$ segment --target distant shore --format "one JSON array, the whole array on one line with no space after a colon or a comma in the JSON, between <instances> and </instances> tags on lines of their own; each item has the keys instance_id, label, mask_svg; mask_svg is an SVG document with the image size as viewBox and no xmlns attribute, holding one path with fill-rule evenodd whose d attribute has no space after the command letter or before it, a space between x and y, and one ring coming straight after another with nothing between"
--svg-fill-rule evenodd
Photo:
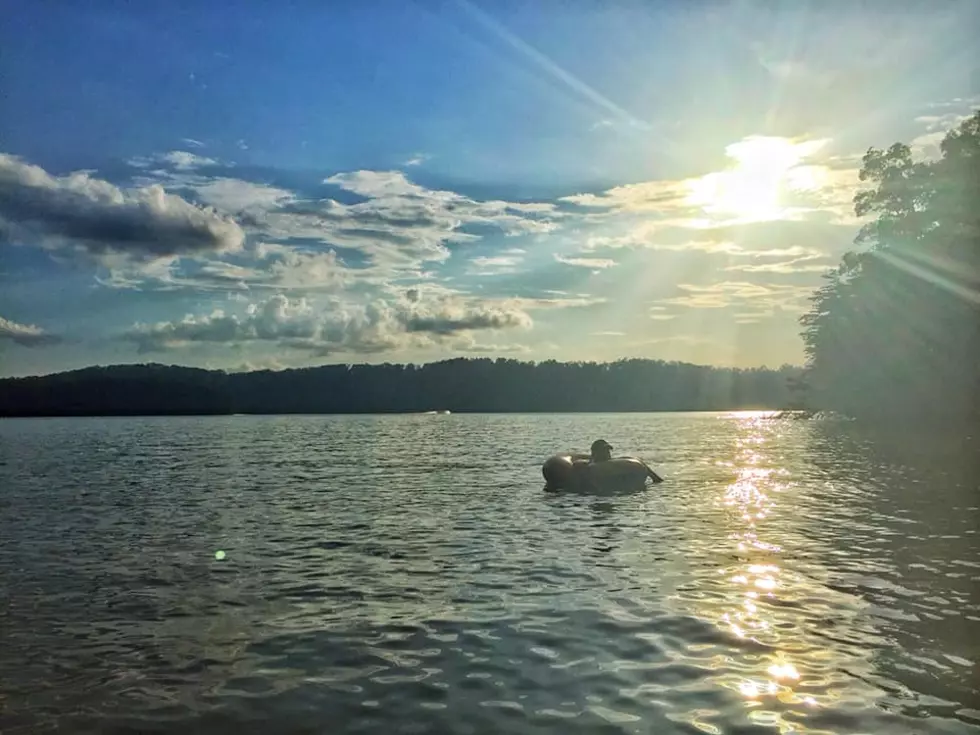
<instances>
[{"instance_id":1,"label":"distant shore","mask_svg":"<svg viewBox=\"0 0 980 735\"><path fill-rule=\"evenodd\" d=\"M793 410L801 405L792 387L802 371L797 367L734 369L651 360L626 360L610 363L521 362L508 359L456 359L418 365L379 364L335 365L278 371L239 373L155 364L96 367L44 376L0 379L0 417L115 416L181 416L329 414L526 413L622 413L757 410L772 412Z\"/></svg>"}]
</instances>

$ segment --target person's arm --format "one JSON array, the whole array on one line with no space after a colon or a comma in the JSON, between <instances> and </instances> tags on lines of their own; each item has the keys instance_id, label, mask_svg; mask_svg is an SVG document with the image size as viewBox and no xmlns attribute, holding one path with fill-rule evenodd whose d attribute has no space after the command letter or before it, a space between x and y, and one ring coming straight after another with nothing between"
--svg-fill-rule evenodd
<instances>
[{"instance_id":1,"label":"person's arm","mask_svg":"<svg viewBox=\"0 0 980 735\"><path fill-rule=\"evenodd\" d=\"M644 463L647 470L648 476L656 483L663 482L663 479L655 472L650 468L648 464Z\"/></svg>"}]
</instances>

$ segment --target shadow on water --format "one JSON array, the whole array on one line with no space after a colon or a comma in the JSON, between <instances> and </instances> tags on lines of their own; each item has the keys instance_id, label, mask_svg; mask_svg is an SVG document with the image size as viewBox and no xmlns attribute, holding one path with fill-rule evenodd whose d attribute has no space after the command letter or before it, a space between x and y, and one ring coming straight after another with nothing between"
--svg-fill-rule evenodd
<instances>
[{"instance_id":1,"label":"shadow on water","mask_svg":"<svg viewBox=\"0 0 980 735\"><path fill-rule=\"evenodd\" d=\"M980 721L980 440L959 433L925 432L903 427L870 429L854 426L824 427L813 434L813 466L822 466L830 479L822 512L829 523L814 527L813 538L836 545L839 562L828 586L861 599L884 644L875 650L876 684L889 692L882 705L913 714L964 714L972 722ZM843 484L852 490L845 499L835 483Z\"/></svg>"}]
</instances>

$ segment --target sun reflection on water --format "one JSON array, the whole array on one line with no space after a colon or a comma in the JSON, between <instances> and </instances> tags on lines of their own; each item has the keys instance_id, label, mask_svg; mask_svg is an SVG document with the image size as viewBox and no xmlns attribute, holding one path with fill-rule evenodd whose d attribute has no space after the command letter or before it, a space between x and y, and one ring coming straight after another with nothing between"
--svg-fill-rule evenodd
<instances>
[{"instance_id":1,"label":"sun reflection on water","mask_svg":"<svg viewBox=\"0 0 980 735\"><path fill-rule=\"evenodd\" d=\"M773 630L772 605L778 604L785 587L778 555L783 551L780 545L764 539L766 521L779 508L775 497L786 487L781 478L785 471L767 465L766 444L768 439L763 412L740 412L731 416L739 422L742 434L737 443L735 462L725 464L735 469L736 477L726 488L720 502L734 528L729 535L740 561L736 568L726 570L731 584L730 606L720 614L720 624L739 640L759 643L770 649L765 655L753 658L757 673L746 672L745 676L731 684L740 694L749 708L764 706L767 698L791 705L817 706L816 698L798 694L796 689L806 685L806 680L779 642L779 630ZM765 716L781 719L774 711Z\"/></svg>"}]
</instances>

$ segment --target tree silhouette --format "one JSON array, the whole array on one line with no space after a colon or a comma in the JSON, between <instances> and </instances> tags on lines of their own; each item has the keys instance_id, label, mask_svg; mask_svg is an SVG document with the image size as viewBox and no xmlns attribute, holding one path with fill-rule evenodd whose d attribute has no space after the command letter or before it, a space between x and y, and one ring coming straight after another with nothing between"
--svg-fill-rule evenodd
<instances>
[{"instance_id":1,"label":"tree silhouette","mask_svg":"<svg viewBox=\"0 0 980 735\"><path fill-rule=\"evenodd\" d=\"M457 412L559 412L725 410L756 408L787 408L793 404L792 387L802 372L798 367L731 369L653 360L623 360L612 363L558 362L551 360L539 363L486 359L455 359L421 365L335 365L271 372L231 373L158 365L126 365L91 368L46 376L0 380L0 416L273 413L349 413L416 412L445 409Z\"/></svg>"},{"instance_id":2,"label":"tree silhouette","mask_svg":"<svg viewBox=\"0 0 980 735\"><path fill-rule=\"evenodd\" d=\"M978 386L980 347L980 110L946 135L940 146L941 159L916 162L909 146L898 142L885 151L872 148L864 156L859 180L873 185L854 196L855 214L875 217L862 227L854 242L865 249L845 254L838 268L825 274L825 283L813 294L811 310L801 317L807 362L805 376L811 408L835 410L858 418L977 421L978 415Z\"/></svg>"}]
</instances>

